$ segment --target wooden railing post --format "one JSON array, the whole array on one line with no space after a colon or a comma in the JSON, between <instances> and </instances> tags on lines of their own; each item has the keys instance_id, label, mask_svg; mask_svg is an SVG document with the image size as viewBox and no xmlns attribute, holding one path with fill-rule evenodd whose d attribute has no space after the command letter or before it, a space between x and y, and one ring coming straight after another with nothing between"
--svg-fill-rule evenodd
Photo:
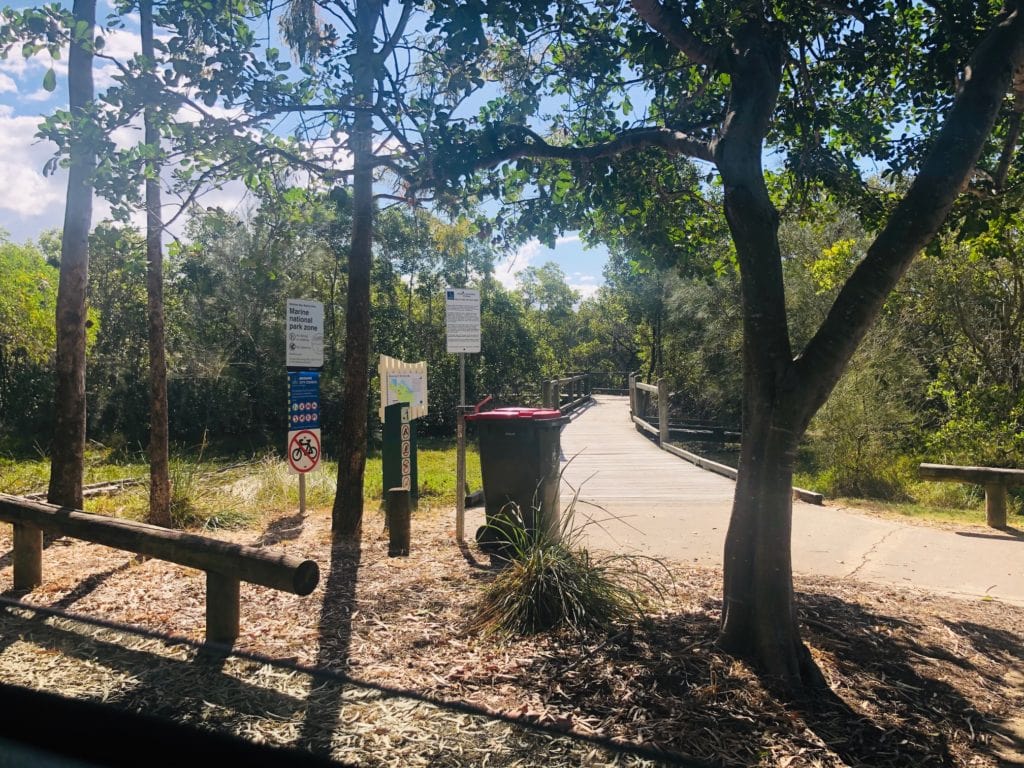
<instances>
[{"instance_id":1,"label":"wooden railing post","mask_svg":"<svg viewBox=\"0 0 1024 768\"><path fill-rule=\"evenodd\" d=\"M13 524L13 589L30 591L42 584L42 567L43 533L40 528L25 524Z\"/></svg>"},{"instance_id":2,"label":"wooden railing post","mask_svg":"<svg viewBox=\"0 0 1024 768\"><path fill-rule=\"evenodd\" d=\"M658 399L658 412L659 444L663 446L669 444L669 417L668 384L664 378L659 378L657 383L658 391L657 395Z\"/></svg>"},{"instance_id":3,"label":"wooden railing post","mask_svg":"<svg viewBox=\"0 0 1024 768\"><path fill-rule=\"evenodd\" d=\"M389 537L389 546L388 553L389 557L409 556L411 534L410 495L409 490L399 487L389 489L387 495L387 513ZM464 488L459 491L465 493Z\"/></svg>"},{"instance_id":4,"label":"wooden railing post","mask_svg":"<svg viewBox=\"0 0 1024 768\"><path fill-rule=\"evenodd\" d=\"M629 396L630 416L637 415L636 404L636 396L635 373L631 372L628 375L628 390Z\"/></svg>"},{"instance_id":5,"label":"wooden railing post","mask_svg":"<svg viewBox=\"0 0 1024 768\"><path fill-rule=\"evenodd\" d=\"M207 571L206 578L207 589L206 602L206 642L232 646L239 634L240 598L240 579L236 576L227 575L213 571Z\"/></svg>"},{"instance_id":6,"label":"wooden railing post","mask_svg":"<svg viewBox=\"0 0 1024 768\"><path fill-rule=\"evenodd\" d=\"M1001 482L992 482L985 485L986 511L987 523L989 527L1002 529L1006 527L1007 489L1005 484Z\"/></svg>"}]
</instances>

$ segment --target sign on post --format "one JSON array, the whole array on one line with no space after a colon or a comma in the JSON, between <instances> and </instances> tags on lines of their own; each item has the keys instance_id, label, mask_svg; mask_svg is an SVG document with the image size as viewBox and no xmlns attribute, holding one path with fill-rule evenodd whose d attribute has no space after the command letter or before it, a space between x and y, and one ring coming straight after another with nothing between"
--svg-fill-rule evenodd
<instances>
[{"instance_id":1,"label":"sign on post","mask_svg":"<svg viewBox=\"0 0 1024 768\"><path fill-rule=\"evenodd\" d=\"M481 348L480 290L461 288L445 288L447 353L479 353Z\"/></svg>"},{"instance_id":2,"label":"sign on post","mask_svg":"<svg viewBox=\"0 0 1024 768\"><path fill-rule=\"evenodd\" d=\"M384 409L385 413L382 432L383 442L382 450L383 490L386 498L387 491L392 488L402 488L410 491L411 502L415 505L418 499L415 423L411 416L411 409L408 403L401 402L389 405Z\"/></svg>"},{"instance_id":3,"label":"sign on post","mask_svg":"<svg viewBox=\"0 0 1024 768\"><path fill-rule=\"evenodd\" d=\"M409 363L381 354L378 368L380 377L381 399L379 418L383 421L385 417L384 412L386 406L401 402L409 404L410 410L410 418L415 419L428 415L428 392L427 369L425 362Z\"/></svg>"},{"instance_id":4,"label":"sign on post","mask_svg":"<svg viewBox=\"0 0 1024 768\"><path fill-rule=\"evenodd\" d=\"M288 299L286 315L286 367L291 368L319 368L323 366L323 304L318 301L299 299Z\"/></svg>"},{"instance_id":5,"label":"sign on post","mask_svg":"<svg viewBox=\"0 0 1024 768\"><path fill-rule=\"evenodd\" d=\"M319 391L320 371L288 371L289 429L287 447L287 455L290 471L302 474L315 469L319 462L321 451L320 412Z\"/></svg>"},{"instance_id":6,"label":"sign on post","mask_svg":"<svg viewBox=\"0 0 1024 768\"><path fill-rule=\"evenodd\" d=\"M290 469L296 473L302 474L312 471L318 465L321 451L321 432L319 428L289 431L288 444L288 460Z\"/></svg>"}]
</instances>

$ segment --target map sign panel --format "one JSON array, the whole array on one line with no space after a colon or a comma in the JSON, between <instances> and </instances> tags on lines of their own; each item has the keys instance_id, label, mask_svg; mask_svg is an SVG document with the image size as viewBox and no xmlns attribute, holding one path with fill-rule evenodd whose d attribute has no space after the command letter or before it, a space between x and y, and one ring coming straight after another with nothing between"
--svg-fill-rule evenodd
<instances>
[{"instance_id":1,"label":"map sign panel","mask_svg":"<svg viewBox=\"0 0 1024 768\"><path fill-rule=\"evenodd\" d=\"M427 387L426 374L418 372L387 372L385 376L386 393L384 406L400 402L408 404L412 407L422 407L426 405Z\"/></svg>"},{"instance_id":2,"label":"map sign panel","mask_svg":"<svg viewBox=\"0 0 1024 768\"><path fill-rule=\"evenodd\" d=\"M481 329L480 292L475 289L467 289L445 288L446 308L447 353L479 353L481 348Z\"/></svg>"}]
</instances>

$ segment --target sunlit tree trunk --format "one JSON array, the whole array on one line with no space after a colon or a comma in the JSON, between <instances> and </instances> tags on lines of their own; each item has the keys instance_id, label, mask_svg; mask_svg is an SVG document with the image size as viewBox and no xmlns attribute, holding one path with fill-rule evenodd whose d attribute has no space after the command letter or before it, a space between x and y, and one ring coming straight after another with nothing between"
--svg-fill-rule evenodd
<instances>
[{"instance_id":1,"label":"sunlit tree trunk","mask_svg":"<svg viewBox=\"0 0 1024 768\"><path fill-rule=\"evenodd\" d=\"M88 239L91 226L96 125L89 119L88 110L94 95L92 64L95 18L95 0L75 0L73 10L74 28L70 45L68 68L69 104L73 127L69 150L69 168L56 313L56 350L55 423L48 494L50 503L82 508L82 482L86 429L85 360L86 334L86 296L89 255Z\"/></svg>"},{"instance_id":2,"label":"sunlit tree trunk","mask_svg":"<svg viewBox=\"0 0 1024 768\"><path fill-rule=\"evenodd\" d=\"M152 0L140 0L141 41L147 79L144 118L145 142L150 149L150 159L147 163L145 192L147 217L146 241L150 416L149 454L150 468L150 499L148 521L156 525L171 526L170 501L167 378L165 344L163 291L162 214L160 180L161 162L157 159L160 151L160 133L157 123L155 69L156 62L153 40Z\"/></svg>"},{"instance_id":3,"label":"sunlit tree trunk","mask_svg":"<svg viewBox=\"0 0 1024 768\"><path fill-rule=\"evenodd\" d=\"M350 143L354 161L352 226L346 316L346 341L343 407L338 453L338 488L332 511L332 528L335 536L354 537L360 534L363 508L363 489L368 433L367 422L368 414L370 327L370 278L371 274L374 208L372 181L373 166L373 122L371 108L374 92L374 33L381 3L359 0L356 5L356 49L352 67L355 102L355 113Z\"/></svg>"}]
</instances>

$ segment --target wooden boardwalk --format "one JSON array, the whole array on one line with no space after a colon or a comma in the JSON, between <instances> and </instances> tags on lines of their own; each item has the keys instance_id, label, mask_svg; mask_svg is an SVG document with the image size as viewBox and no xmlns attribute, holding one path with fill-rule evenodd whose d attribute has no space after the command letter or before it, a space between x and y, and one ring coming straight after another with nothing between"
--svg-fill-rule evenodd
<instances>
[{"instance_id":1,"label":"wooden boardwalk","mask_svg":"<svg viewBox=\"0 0 1024 768\"><path fill-rule=\"evenodd\" d=\"M732 481L699 468L658 448L657 444L639 432L630 420L628 396L597 395L592 404L573 415L572 422L563 430L561 438L563 477L572 487L581 487L581 498L603 501L694 501L731 504L734 486ZM563 488L563 495L571 494L570 488Z\"/></svg>"},{"instance_id":2,"label":"wooden boardwalk","mask_svg":"<svg viewBox=\"0 0 1024 768\"><path fill-rule=\"evenodd\" d=\"M561 434L563 470L563 506L570 501L574 487L581 492L576 512L577 525L593 519L594 523L584 527L589 543L602 548L681 557L711 565L719 564L735 486L734 482L693 465L658 448L656 444L636 430L629 417L629 397L597 395L592 404L576 413ZM671 541L670 552L660 546Z\"/></svg>"}]
</instances>

